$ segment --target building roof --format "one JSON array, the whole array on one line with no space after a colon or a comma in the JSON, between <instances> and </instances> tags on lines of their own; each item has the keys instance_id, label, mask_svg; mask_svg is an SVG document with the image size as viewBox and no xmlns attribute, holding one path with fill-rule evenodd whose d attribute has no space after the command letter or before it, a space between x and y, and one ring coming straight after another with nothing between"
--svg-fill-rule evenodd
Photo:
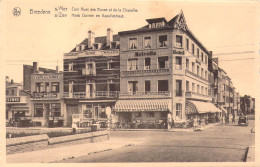
<instances>
[{"instance_id":1,"label":"building roof","mask_svg":"<svg viewBox=\"0 0 260 167\"><path fill-rule=\"evenodd\" d=\"M182 10L179 15L174 16L168 23L164 17L160 18L149 19L145 20L149 23L156 20L160 21L165 20L166 22L165 26L164 27L154 28L149 28L149 26L147 25L144 26L135 30L123 31L119 32L119 35L130 34L139 33L150 32L157 31L168 30L172 30L176 29L176 25L181 23L185 25L186 29L184 30L188 36L192 39L200 46L202 50L208 54L210 54L208 50L206 48L195 36L187 26L186 23L183 12Z\"/></svg>"},{"instance_id":2,"label":"building roof","mask_svg":"<svg viewBox=\"0 0 260 167\"><path fill-rule=\"evenodd\" d=\"M39 71L43 72L44 73L56 73L56 70L52 69L45 68L39 67ZM23 67L29 69L33 71L33 66L32 65L28 65L24 64L23 66L25 66Z\"/></svg>"},{"instance_id":3,"label":"building roof","mask_svg":"<svg viewBox=\"0 0 260 167\"><path fill-rule=\"evenodd\" d=\"M6 83L6 88L10 88L22 86L22 84L20 83L8 83L7 85Z\"/></svg>"},{"instance_id":4,"label":"building roof","mask_svg":"<svg viewBox=\"0 0 260 167\"><path fill-rule=\"evenodd\" d=\"M98 36L100 37L95 37L94 43L102 43L103 45L101 48L101 50L105 50L110 48L106 45L107 41L107 36ZM118 34L114 34L116 35L113 35L113 41L119 41L120 39ZM86 38L79 44L82 45L82 44L88 46L88 38ZM72 49L71 52L75 52L76 51L76 47Z\"/></svg>"}]
</instances>

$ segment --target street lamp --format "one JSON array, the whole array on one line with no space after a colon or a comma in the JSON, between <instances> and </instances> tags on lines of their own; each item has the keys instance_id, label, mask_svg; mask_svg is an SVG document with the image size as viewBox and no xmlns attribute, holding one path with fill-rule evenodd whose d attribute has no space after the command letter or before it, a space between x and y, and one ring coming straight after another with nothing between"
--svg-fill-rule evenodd
<instances>
[{"instance_id":1,"label":"street lamp","mask_svg":"<svg viewBox=\"0 0 260 167\"><path fill-rule=\"evenodd\" d=\"M111 120L111 108L108 106L107 106L105 111L108 118L107 122L108 120L108 124L109 136L110 138L110 134L111 124L110 126Z\"/></svg>"}]
</instances>

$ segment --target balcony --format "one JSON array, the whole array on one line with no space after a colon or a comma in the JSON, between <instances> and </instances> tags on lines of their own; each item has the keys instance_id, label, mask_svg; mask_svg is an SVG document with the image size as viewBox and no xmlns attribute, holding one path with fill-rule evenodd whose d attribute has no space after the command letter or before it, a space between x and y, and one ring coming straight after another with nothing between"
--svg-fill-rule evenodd
<instances>
[{"instance_id":1,"label":"balcony","mask_svg":"<svg viewBox=\"0 0 260 167\"><path fill-rule=\"evenodd\" d=\"M45 93L33 93L32 98L35 99L59 99L60 97L60 93L56 93L49 92Z\"/></svg>"},{"instance_id":2,"label":"balcony","mask_svg":"<svg viewBox=\"0 0 260 167\"><path fill-rule=\"evenodd\" d=\"M64 92L62 96L64 98L69 98L86 99L103 98L114 98L118 97L118 91L98 91L94 92L88 92L90 93L82 92L74 92L70 93L68 92Z\"/></svg>"},{"instance_id":3,"label":"balcony","mask_svg":"<svg viewBox=\"0 0 260 167\"><path fill-rule=\"evenodd\" d=\"M123 70L123 74L136 74L151 73L158 73L165 72L169 72L169 68L163 68L159 69L150 69L138 70L124 71Z\"/></svg>"},{"instance_id":4,"label":"balcony","mask_svg":"<svg viewBox=\"0 0 260 167\"><path fill-rule=\"evenodd\" d=\"M193 92L189 91L185 92L185 94L186 98L190 98L203 100L212 101L212 97L208 95L205 95Z\"/></svg>"},{"instance_id":5,"label":"balcony","mask_svg":"<svg viewBox=\"0 0 260 167\"><path fill-rule=\"evenodd\" d=\"M206 82L210 82L204 78L203 78L200 76L186 69L185 72L186 72L186 76L187 74L192 76L195 77L199 78L204 81Z\"/></svg>"},{"instance_id":6,"label":"balcony","mask_svg":"<svg viewBox=\"0 0 260 167\"><path fill-rule=\"evenodd\" d=\"M82 75L94 75L95 77L96 73L96 69L82 69Z\"/></svg>"},{"instance_id":7,"label":"balcony","mask_svg":"<svg viewBox=\"0 0 260 167\"><path fill-rule=\"evenodd\" d=\"M160 91L154 92L149 91L145 92L120 92L119 94L120 98L150 98L171 97L171 92L169 91Z\"/></svg>"}]
</instances>

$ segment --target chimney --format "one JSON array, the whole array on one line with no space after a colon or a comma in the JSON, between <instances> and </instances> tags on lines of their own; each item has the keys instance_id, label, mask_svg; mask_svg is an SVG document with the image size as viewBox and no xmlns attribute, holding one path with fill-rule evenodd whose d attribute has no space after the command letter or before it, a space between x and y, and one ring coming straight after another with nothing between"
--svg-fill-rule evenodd
<instances>
[{"instance_id":1,"label":"chimney","mask_svg":"<svg viewBox=\"0 0 260 167\"><path fill-rule=\"evenodd\" d=\"M11 80L11 84L15 83L14 82L12 78Z\"/></svg>"},{"instance_id":2,"label":"chimney","mask_svg":"<svg viewBox=\"0 0 260 167\"><path fill-rule=\"evenodd\" d=\"M56 73L59 73L59 66L56 66Z\"/></svg>"},{"instance_id":3,"label":"chimney","mask_svg":"<svg viewBox=\"0 0 260 167\"><path fill-rule=\"evenodd\" d=\"M95 37L94 36L94 31L93 33L90 29L90 31L88 31L88 48L92 48L93 46Z\"/></svg>"},{"instance_id":4,"label":"chimney","mask_svg":"<svg viewBox=\"0 0 260 167\"><path fill-rule=\"evenodd\" d=\"M107 31L107 39L106 40L107 46L111 46L111 42L113 41L113 30L110 28L108 28Z\"/></svg>"},{"instance_id":5,"label":"chimney","mask_svg":"<svg viewBox=\"0 0 260 167\"><path fill-rule=\"evenodd\" d=\"M33 62L33 73L38 73L39 69L38 68L38 63L37 62Z\"/></svg>"},{"instance_id":6,"label":"chimney","mask_svg":"<svg viewBox=\"0 0 260 167\"><path fill-rule=\"evenodd\" d=\"M81 44L81 51L85 50L86 46L87 45Z\"/></svg>"}]
</instances>

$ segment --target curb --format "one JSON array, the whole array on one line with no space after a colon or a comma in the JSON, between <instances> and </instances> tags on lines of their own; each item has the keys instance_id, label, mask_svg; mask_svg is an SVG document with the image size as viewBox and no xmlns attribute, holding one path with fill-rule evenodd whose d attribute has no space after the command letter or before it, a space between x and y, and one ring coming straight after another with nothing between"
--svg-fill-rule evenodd
<instances>
[{"instance_id":1,"label":"curb","mask_svg":"<svg viewBox=\"0 0 260 167\"><path fill-rule=\"evenodd\" d=\"M255 162L255 146L253 145L254 146L250 146L246 148L245 156L243 161L246 162Z\"/></svg>"}]
</instances>

